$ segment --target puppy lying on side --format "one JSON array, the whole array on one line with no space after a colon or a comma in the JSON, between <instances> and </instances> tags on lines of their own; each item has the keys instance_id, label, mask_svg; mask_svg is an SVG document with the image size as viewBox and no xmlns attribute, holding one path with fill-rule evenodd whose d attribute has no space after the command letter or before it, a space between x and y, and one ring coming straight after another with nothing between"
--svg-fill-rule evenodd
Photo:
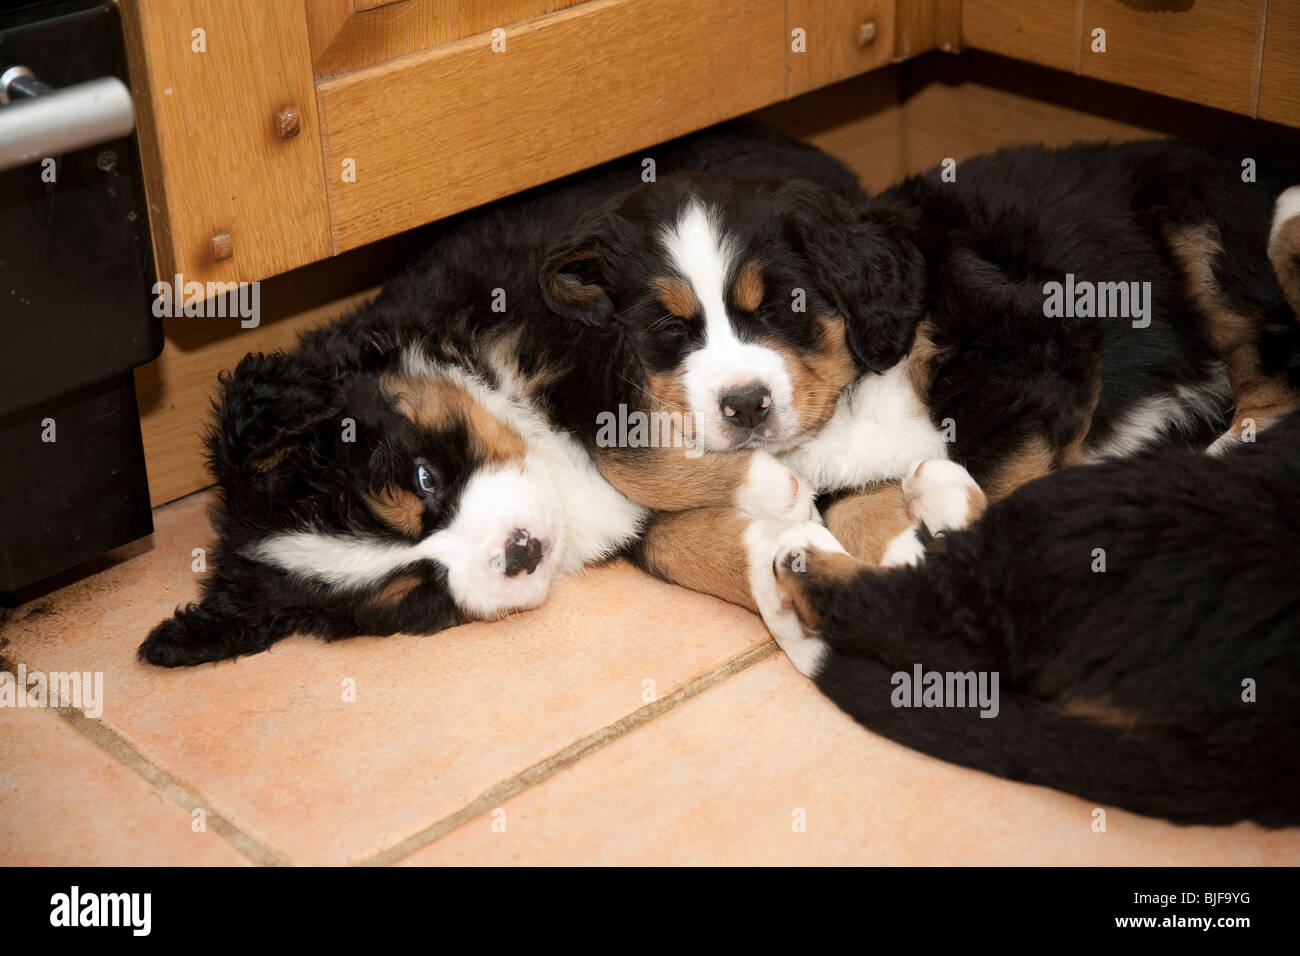
<instances>
[{"instance_id":1,"label":"puppy lying on side","mask_svg":"<svg viewBox=\"0 0 1300 956\"><path fill-rule=\"evenodd\" d=\"M547 260L541 282L552 309L626 342L626 401L650 412L676 412L693 422L699 447L720 456L750 449L774 451L823 494L827 526L853 553L877 562L914 548L898 481L918 458L962 461L993 500L1056 468L1172 442L1198 446L1261 428L1296 406L1300 395L1300 269L1300 191L1300 163L1260 158L1258 182L1242 183L1237 153L1208 144L1158 141L1120 145L1009 149L959 164L956 182L944 182L938 169L912 178L871 202L855 204L813 184L696 176L660 179L593 213ZM641 563L659 575L753 608L752 577L764 575L770 544L747 516L725 506L686 513L702 496L688 476L709 473L670 450L641 448L597 451L601 472L632 498L659 511L643 539Z\"/></svg>"},{"instance_id":2,"label":"puppy lying on side","mask_svg":"<svg viewBox=\"0 0 1300 956\"><path fill-rule=\"evenodd\" d=\"M375 302L304 338L293 352L248 356L223 382L207 446L221 501L212 518L220 540L201 597L158 625L140 647L140 658L164 666L187 665L261 651L294 631L332 639L358 634L425 633L538 605L556 577L612 556L636 540L648 509L614 486L593 464L596 423L622 400L629 345L616 328L597 330L548 311L535 282L548 246L590 209L641 182L644 166L640 156L453 220L443 227L420 262L388 284ZM826 186L857 196L853 177L827 157L760 128L725 127L650 151L660 170L727 168L774 176L819 169ZM692 504L723 505L749 515L808 516L808 498L791 472L768 454L747 452L700 460Z\"/></svg>"},{"instance_id":3,"label":"puppy lying on side","mask_svg":"<svg viewBox=\"0 0 1300 956\"><path fill-rule=\"evenodd\" d=\"M765 617L800 670L844 710L868 728L923 752L1007 778L1050 786L1099 802L1183 823L1221 824L1249 818L1268 826L1300 825L1300 594L1294 569L1300 546L1300 411L1278 422L1254 443L1233 444L1221 458L1174 448L1068 469L1035 481L990 507L966 530L950 530L928 541L918 566L883 570L849 556L822 526L791 528L779 539L773 568L784 603ZM934 531L978 516L978 493L963 470L949 461L930 461L907 480L911 505ZM977 689L992 686L997 698L976 703ZM970 493L977 506L968 510L960 503Z\"/></svg>"}]
</instances>

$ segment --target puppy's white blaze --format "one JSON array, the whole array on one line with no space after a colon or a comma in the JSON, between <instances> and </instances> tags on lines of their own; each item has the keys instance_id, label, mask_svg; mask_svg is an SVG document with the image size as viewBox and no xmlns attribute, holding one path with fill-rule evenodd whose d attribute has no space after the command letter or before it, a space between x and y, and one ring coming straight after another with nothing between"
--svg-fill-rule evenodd
<instances>
[{"instance_id":1,"label":"puppy's white blaze","mask_svg":"<svg viewBox=\"0 0 1300 956\"><path fill-rule=\"evenodd\" d=\"M449 591L457 606L473 617L486 617L540 605L554 578L611 555L637 535L647 512L624 497L605 480L575 438L557 430L531 405L514 369L504 365L493 369L499 385L495 388L461 368L432 363L414 346L402 356L406 372L414 377L452 381L492 415L516 430L524 440L526 451L523 467L481 468L462 489L451 524L417 543L401 544L307 530L273 535L248 551L248 556L344 592L376 585L401 568L422 560L435 560L447 569ZM543 560L532 574L521 573L509 579L502 572L504 542L517 527L546 542Z\"/></svg>"},{"instance_id":2,"label":"puppy's white blaze","mask_svg":"<svg viewBox=\"0 0 1300 956\"><path fill-rule=\"evenodd\" d=\"M797 410L792 406L793 386L782 356L773 349L741 340L732 324L726 309L727 280L736 265L736 249L732 238L726 235L712 212L694 200L686 206L676 224L665 228L659 237L666 254L682 278L690 284L701 305L705 324L702 346L689 354L684 364L683 380L700 443L707 450L721 450L734 447L734 428L724 420L718 401L726 389L761 382L772 395L771 409L764 423L772 433L764 438L777 443L793 436L799 429Z\"/></svg>"},{"instance_id":3,"label":"puppy's white blaze","mask_svg":"<svg viewBox=\"0 0 1300 956\"><path fill-rule=\"evenodd\" d=\"M482 379L459 367L435 365L413 346L404 356L405 371L414 376L445 379L454 382L499 420L511 426L523 438L527 450L525 462L529 473L547 481L557 525L564 528L566 547L554 554L558 574L577 572L585 565L609 558L637 535L649 511L630 501L602 476L593 461L574 436L558 431L545 417L528 403L516 370L503 354L492 370L499 384L494 390Z\"/></svg>"},{"instance_id":4,"label":"puppy's white blaze","mask_svg":"<svg viewBox=\"0 0 1300 956\"><path fill-rule=\"evenodd\" d=\"M374 585L401 568L422 560L435 560L447 570L448 588L457 606L470 615L480 617L537 606L545 598L550 582L561 570L554 556L565 554L565 529L557 524L546 501L547 488L518 467L480 471L465 485L452 523L419 542L408 544L385 543L354 537L313 532L291 532L270 537L253 548L249 556L274 565L296 576L313 579L338 590L354 590ZM545 542L544 558L532 574L521 573L508 578L499 570L506 540L515 529L523 529Z\"/></svg>"},{"instance_id":5,"label":"puppy's white blaze","mask_svg":"<svg viewBox=\"0 0 1300 956\"><path fill-rule=\"evenodd\" d=\"M825 527L814 521L794 525L769 519L751 522L744 535L751 592L764 622L782 650L801 674L814 679L820 671L828 648L820 639L807 635L793 610L783 607L783 597L778 588L772 566L774 561L796 547L843 551L842 547Z\"/></svg>"},{"instance_id":6,"label":"puppy's white blaze","mask_svg":"<svg viewBox=\"0 0 1300 956\"><path fill-rule=\"evenodd\" d=\"M815 436L781 455L782 460L822 492L902 478L907 473L908 464L922 458L947 458L948 447L941 432L930 420L929 412L910 383L904 361L880 374L865 374L840 395L835 412L825 427Z\"/></svg>"}]
</instances>

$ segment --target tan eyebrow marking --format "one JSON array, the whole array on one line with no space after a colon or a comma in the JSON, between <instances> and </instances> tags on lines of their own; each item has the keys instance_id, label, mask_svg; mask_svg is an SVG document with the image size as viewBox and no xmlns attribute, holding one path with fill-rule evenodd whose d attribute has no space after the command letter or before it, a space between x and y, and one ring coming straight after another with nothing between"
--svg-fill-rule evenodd
<instances>
[{"instance_id":1,"label":"tan eyebrow marking","mask_svg":"<svg viewBox=\"0 0 1300 956\"><path fill-rule=\"evenodd\" d=\"M699 315L702 311L702 307L691 285L680 278L668 276L658 276L651 280L651 284L654 288L659 301L671 314L683 319L689 319Z\"/></svg>"},{"instance_id":2,"label":"tan eyebrow marking","mask_svg":"<svg viewBox=\"0 0 1300 956\"><path fill-rule=\"evenodd\" d=\"M732 294L734 304L743 311L750 312L757 310L761 304L764 292L761 263L756 259L750 259L740 269L733 285Z\"/></svg>"}]
</instances>

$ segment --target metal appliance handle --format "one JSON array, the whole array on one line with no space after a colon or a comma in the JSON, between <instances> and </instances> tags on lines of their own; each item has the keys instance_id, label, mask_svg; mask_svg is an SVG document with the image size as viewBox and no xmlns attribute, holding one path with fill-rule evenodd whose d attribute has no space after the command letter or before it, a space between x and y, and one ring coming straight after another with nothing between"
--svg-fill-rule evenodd
<instances>
[{"instance_id":1,"label":"metal appliance handle","mask_svg":"<svg viewBox=\"0 0 1300 956\"><path fill-rule=\"evenodd\" d=\"M117 77L103 77L0 105L0 171L11 169L48 157L56 156L126 136L134 129L134 109L129 90ZM30 73L7 70L4 76L11 81L6 87L14 92L11 74L30 77Z\"/></svg>"}]
</instances>

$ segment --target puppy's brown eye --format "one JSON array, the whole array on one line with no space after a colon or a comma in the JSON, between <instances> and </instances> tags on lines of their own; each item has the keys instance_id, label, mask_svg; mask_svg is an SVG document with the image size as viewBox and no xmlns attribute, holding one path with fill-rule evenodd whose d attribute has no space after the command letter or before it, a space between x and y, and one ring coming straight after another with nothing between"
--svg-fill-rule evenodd
<instances>
[{"instance_id":1,"label":"puppy's brown eye","mask_svg":"<svg viewBox=\"0 0 1300 956\"><path fill-rule=\"evenodd\" d=\"M417 459L416 463L415 482L420 493L427 498L436 494L438 489L436 477L431 467L423 460Z\"/></svg>"}]
</instances>

